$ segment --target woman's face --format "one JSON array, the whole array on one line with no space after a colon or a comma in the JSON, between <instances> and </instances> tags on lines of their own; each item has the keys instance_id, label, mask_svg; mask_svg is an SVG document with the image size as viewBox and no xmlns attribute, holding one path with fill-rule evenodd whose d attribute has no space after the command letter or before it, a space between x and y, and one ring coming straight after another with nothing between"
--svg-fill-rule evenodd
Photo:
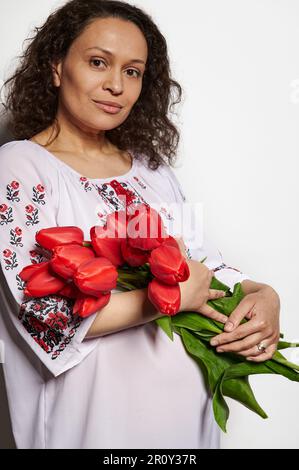
<instances>
[{"instance_id":1,"label":"woman's face","mask_svg":"<svg viewBox=\"0 0 299 470\"><path fill-rule=\"evenodd\" d=\"M54 85L60 88L58 116L62 116L74 124L87 131L97 133L101 130L110 130L116 128L125 121L140 95L142 88L142 79L144 74L148 51L146 41L142 33L134 23L115 18L101 18L93 21L72 44L65 59L54 66ZM110 101L119 103L123 106L115 115L99 107L96 101ZM104 52L102 48L111 53Z\"/></svg>"}]
</instances>

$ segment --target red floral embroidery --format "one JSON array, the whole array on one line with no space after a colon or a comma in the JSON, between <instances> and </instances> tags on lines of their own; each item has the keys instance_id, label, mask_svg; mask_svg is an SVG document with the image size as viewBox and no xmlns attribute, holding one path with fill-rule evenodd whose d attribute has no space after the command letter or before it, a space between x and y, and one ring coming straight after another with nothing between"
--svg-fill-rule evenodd
<instances>
[{"instance_id":1,"label":"red floral embroidery","mask_svg":"<svg viewBox=\"0 0 299 470\"><path fill-rule=\"evenodd\" d=\"M38 224L40 222L38 218L38 209L33 207L32 205L28 205L25 207L26 213L26 219L27 217L26 226Z\"/></svg>"},{"instance_id":2,"label":"red floral embroidery","mask_svg":"<svg viewBox=\"0 0 299 470\"><path fill-rule=\"evenodd\" d=\"M44 199L45 199L45 188L43 185L39 184L35 187L33 187L33 194L32 201L36 203L44 205L46 203Z\"/></svg>"},{"instance_id":3,"label":"red floral embroidery","mask_svg":"<svg viewBox=\"0 0 299 470\"><path fill-rule=\"evenodd\" d=\"M7 193L6 198L10 201L14 201L18 202L20 201L19 194L19 183L16 181L12 181L11 183L7 185Z\"/></svg>"},{"instance_id":4,"label":"red floral embroidery","mask_svg":"<svg viewBox=\"0 0 299 470\"><path fill-rule=\"evenodd\" d=\"M46 320L46 324L50 326L52 328L60 330L65 330L67 327L68 318L60 312L55 313L57 314L52 313L51 312Z\"/></svg>"},{"instance_id":5,"label":"red floral embroidery","mask_svg":"<svg viewBox=\"0 0 299 470\"><path fill-rule=\"evenodd\" d=\"M81 178L80 176L80 182L84 190L87 192L92 190L92 187L90 183L87 178L82 176Z\"/></svg>"},{"instance_id":6,"label":"red floral embroidery","mask_svg":"<svg viewBox=\"0 0 299 470\"><path fill-rule=\"evenodd\" d=\"M22 229L18 227L14 228L16 229L11 229L10 232L10 243L11 245L23 247L24 246L22 242Z\"/></svg>"},{"instance_id":7,"label":"red floral embroidery","mask_svg":"<svg viewBox=\"0 0 299 470\"><path fill-rule=\"evenodd\" d=\"M8 206L5 204L1 204L0 207L0 225L2 225L6 224L13 222L12 212L12 208Z\"/></svg>"},{"instance_id":8,"label":"red floral embroidery","mask_svg":"<svg viewBox=\"0 0 299 470\"><path fill-rule=\"evenodd\" d=\"M55 360L62 352L71 341L83 319L73 315L73 310L74 300L56 295L52 295L41 298L30 298L22 303L18 317L20 321L36 342L46 353L51 355L51 359Z\"/></svg>"},{"instance_id":9,"label":"red floral embroidery","mask_svg":"<svg viewBox=\"0 0 299 470\"><path fill-rule=\"evenodd\" d=\"M135 196L136 196L134 192L128 189L123 187L117 180L112 180L110 183L110 185L114 190L117 196L126 196L126 202L127 206L128 206L134 202Z\"/></svg>"},{"instance_id":10,"label":"red floral embroidery","mask_svg":"<svg viewBox=\"0 0 299 470\"><path fill-rule=\"evenodd\" d=\"M3 252L3 256L4 260L5 270L13 269L17 267L18 265L16 254L16 253L8 249L5 249Z\"/></svg>"}]
</instances>

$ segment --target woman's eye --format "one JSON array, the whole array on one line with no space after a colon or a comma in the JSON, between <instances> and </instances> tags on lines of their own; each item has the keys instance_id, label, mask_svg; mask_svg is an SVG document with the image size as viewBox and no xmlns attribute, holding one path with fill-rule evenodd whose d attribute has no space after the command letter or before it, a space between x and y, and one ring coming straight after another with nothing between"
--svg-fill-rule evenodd
<instances>
[{"instance_id":1,"label":"woman's eye","mask_svg":"<svg viewBox=\"0 0 299 470\"><path fill-rule=\"evenodd\" d=\"M135 75L137 79L141 74L142 73L134 69L128 69L128 71L135 72L136 75Z\"/></svg>"},{"instance_id":2,"label":"woman's eye","mask_svg":"<svg viewBox=\"0 0 299 470\"><path fill-rule=\"evenodd\" d=\"M99 66L101 63L105 64L105 62L103 60L99 59L91 59L90 62L91 63L97 68L99 68ZM125 72L132 72L135 73L135 76L137 78L141 76L141 72L137 70L133 69L129 69ZM130 73L129 76L134 76L132 73Z\"/></svg>"},{"instance_id":3,"label":"woman's eye","mask_svg":"<svg viewBox=\"0 0 299 470\"><path fill-rule=\"evenodd\" d=\"M90 63L95 63L93 64L98 63L99 66L99 63L103 63L105 62L100 59L91 59Z\"/></svg>"}]
</instances>

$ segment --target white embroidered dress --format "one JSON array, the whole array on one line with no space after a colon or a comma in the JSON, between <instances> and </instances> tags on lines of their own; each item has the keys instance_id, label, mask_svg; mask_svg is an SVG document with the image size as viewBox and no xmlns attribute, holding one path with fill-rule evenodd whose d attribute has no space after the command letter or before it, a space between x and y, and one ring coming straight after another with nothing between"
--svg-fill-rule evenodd
<instances>
[{"instance_id":1,"label":"white embroidered dress","mask_svg":"<svg viewBox=\"0 0 299 470\"><path fill-rule=\"evenodd\" d=\"M167 203L184 201L184 194L172 169L164 164L157 171L149 170L142 158L134 157L132 167L126 174L114 178L98 179L85 178L45 149L29 140L8 142L0 148L0 235L1 275L0 292L1 298L0 339L5 349L4 372L14 437L18 448L52 449L59 448L124 448L219 448L220 431L214 420L210 398L201 372L192 358L188 356L177 334L173 343L154 322L93 339L84 338L96 314L82 320L72 314L73 301L65 297L53 296L29 299L23 297L24 284L18 275L24 266L44 260L42 251L35 241L35 233L42 228L71 225L80 227L89 241L89 229L104 220L107 214L122 208L119 196L124 193L135 203L161 204L161 215L166 224L171 215L167 211ZM207 248L206 244L201 249L189 251L190 257L200 260L207 256L206 265L218 272L216 277L231 287L249 276L225 265L218 250Z\"/></svg>"}]
</instances>

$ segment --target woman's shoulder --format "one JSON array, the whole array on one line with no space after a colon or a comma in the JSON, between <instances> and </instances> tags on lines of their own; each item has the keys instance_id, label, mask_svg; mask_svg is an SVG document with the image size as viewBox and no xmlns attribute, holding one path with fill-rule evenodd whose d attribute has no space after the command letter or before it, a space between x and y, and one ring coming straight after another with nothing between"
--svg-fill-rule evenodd
<instances>
[{"instance_id":1,"label":"woman's shoulder","mask_svg":"<svg viewBox=\"0 0 299 470\"><path fill-rule=\"evenodd\" d=\"M25 139L23 140L15 140L5 143L0 146L0 165L5 164L5 165L10 163L13 164L26 161L28 163L30 162L40 164L38 165L44 166L44 160L42 164L40 158L42 149L38 148L40 147L29 140Z\"/></svg>"},{"instance_id":2,"label":"woman's shoulder","mask_svg":"<svg viewBox=\"0 0 299 470\"><path fill-rule=\"evenodd\" d=\"M33 177L39 175L48 178L50 177L54 170L42 153L42 149L39 149L39 146L28 140L14 140L3 144L0 148L0 174L7 174L5 175L13 174L21 178L30 178L30 174Z\"/></svg>"},{"instance_id":3,"label":"woman's shoulder","mask_svg":"<svg viewBox=\"0 0 299 470\"><path fill-rule=\"evenodd\" d=\"M20 152L24 152L24 153L29 155L35 149L29 144L32 144L32 142L26 139L22 139L24 140L13 140L5 143L0 146L0 154L1 156L5 156L7 154L14 155L12 154L20 155Z\"/></svg>"}]
</instances>

